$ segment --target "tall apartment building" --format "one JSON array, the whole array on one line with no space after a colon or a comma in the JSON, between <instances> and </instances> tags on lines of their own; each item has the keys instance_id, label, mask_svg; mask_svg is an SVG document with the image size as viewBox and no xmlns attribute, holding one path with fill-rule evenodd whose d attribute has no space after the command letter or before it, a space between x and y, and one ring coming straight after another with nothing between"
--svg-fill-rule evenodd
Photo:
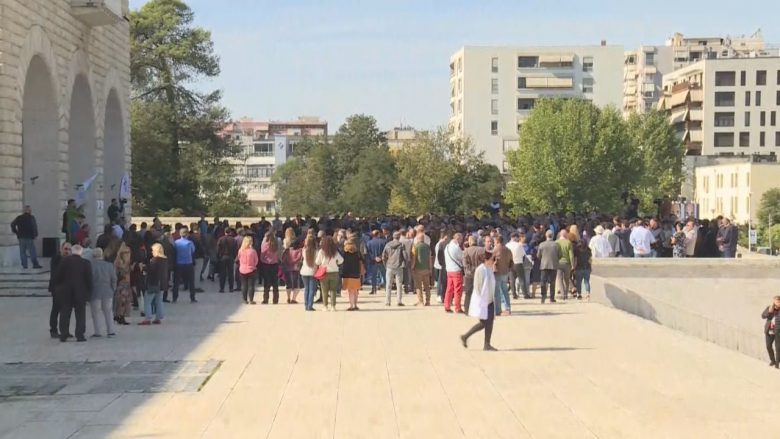
<instances>
[{"instance_id":1,"label":"tall apartment building","mask_svg":"<svg viewBox=\"0 0 780 439\"><path fill-rule=\"evenodd\" d=\"M279 121L261 122L245 119L228 124L221 133L224 137L229 138L240 143L244 150L245 159L236 162L236 173L244 183L244 188L253 207L260 212L277 212L278 206L274 187L271 182L271 178L278 167L285 163L293 153L297 143L307 137L322 136L327 136L328 123L315 117L302 117L297 120L291 121Z\"/></svg>"},{"instance_id":2,"label":"tall apartment building","mask_svg":"<svg viewBox=\"0 0 780 439\"><path fill-rule=\"evenodd\" d=\"M761 57L754 58L707 59L675 71L664 76L664 96L659 102L659 108L670 110L670 120L686 146L688 156L724 156L780 153L780 126L777 121L780 110L780 57Z\"/></svg>"},{"instance_id":3,"label":"tall apartment building","mask_svg":"<svg viewBox=\"0 0 780 439\"><path fill-rule=\"evenodd\" d=\"M504 156L507 151L517 148L519 140L519 129L534 107L537 99L556 96L587 99L599 106L613 105L620 108L622 101L622 84L623 48L619 46L607 46L605 42L600 46L548 47L463 47L450 58L450 127L456 135L471 138L478 151L484 151L486 161L497 166L503 173L509 170Z\"/></svg>"},{"instance_id":4,"label":"tall apartment building","mask_svg":"<svg viewBox=\"0 0 780 439\"><path fill-rule=\"evenodd\" d=\"M641 46L638 50L625 53L624 64L624 87L623 112L626 117L633 112L642 113L656 107L662 94L663 76L677 70L705 59L740 58L767 56L777 52L766 48L760 29L752 35L733 37L700 37L686 38L680 33L676 33L662 46Z\"/></svg>"}]
</instances>

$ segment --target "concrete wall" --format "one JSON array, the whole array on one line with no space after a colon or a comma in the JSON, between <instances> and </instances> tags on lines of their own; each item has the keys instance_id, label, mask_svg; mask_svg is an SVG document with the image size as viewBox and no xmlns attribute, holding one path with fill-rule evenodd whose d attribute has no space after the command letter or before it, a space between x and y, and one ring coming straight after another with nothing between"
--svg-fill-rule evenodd
<instances>
[{"instance_id":1,"label":"concrete wall","mask_svg":"<svg viewBox=\"0 0 780 439\"><path fill-rule=\"evenodd\" d=\"M78 20L71 12L70 0L3 0L0 4L0 225L0 265L18 264L17 242L7 226L21 211L24 204L31 204L38 219L41 237L59 237L59 226L65 201L75 195L76 190L71 183L82 178L82 174L99 174L92 197L93 201L109 199L117 193L116 175L104 178L103 167L124 173L130 162L128 105L130 89L129 70L129 25L125 20L110 26L90 27ZM99 230L105 217L105 209L99 213L92 206L93 227ZM71 117L71 107L89 113L83 123ZM70 152L79 146L84 155L69 161ZM80 172L70 169L78 161ZM71 145L72 139L80 145Z\"/></svg>"},{"instance_id":2,"label":"concrete wall","mask_svg":"<svg viewBox=\"0 0 780 439\"><path fill-rule=\"evenodd\" d=\"M646 260L624 259L595 260L591 283L593 292L592 301L628 312L682 332L762 360L768 358L764 346L763 323L760 314L769 304L773 296L780 294L780 259L774 258L745 260L705 259L658 259Z\"/></svg>"}]
</instances>

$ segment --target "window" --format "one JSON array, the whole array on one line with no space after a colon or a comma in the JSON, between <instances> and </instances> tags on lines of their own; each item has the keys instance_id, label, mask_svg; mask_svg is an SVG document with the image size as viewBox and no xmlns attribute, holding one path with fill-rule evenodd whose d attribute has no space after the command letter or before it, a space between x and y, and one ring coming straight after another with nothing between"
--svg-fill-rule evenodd
<instances>
[{"instance_id":1,"label":"window","mask_svg":"<svg viewBox=\"0 0 780 439\"><path fill-rule=\"evenodd\" d=\"M458 81L458 94L461 94L462 92L462 79L459 78Z\"/></svg>"},{"instance_id":2,"label":"window","mask_svg":"<svg viewBox=\"0 0 780 439\"><path fill-rule=\"evenodd\" d=\"M496 99L492 99L491 102L491 114L493 115L497 115L498 113L498 100Z\"/></svg>"},{"instance_id":3,"label":"window","mask_svg":"<svg viewBox=\"0 0 780 439\"><path fill-rule=\"evenodd\" d=\"M741 86L745 86L746 84L746 71L741 71L740 76L740 84Z\"/></svg>"},{"instance_id":4,"label":"window","mask_svg":"<svg viewBox=\"0 0 780 439\"><path fill-rule=\"evenodd\" d=\"M780 91L779 89L776 93L776 105L780 106Z\"/></svg>"},{"instance_id":5,"label":"window","mask_svg":"<svg viewBox=\"0 0 780 439\"><path fill-rule=\"evenodd\" d=\"M763 132L760 132L759 142L759 146L762 147L766 146L765 145L765 132L761 131Z\"/></svg>"},{"instance_id":6,"label":"window","mask_svg":"<svg viewBox=\"0 0 780 439\"><path fill-rule=\"evenodd\" d=\"M498 73L499 70L498 65L498 59L497 57L493 57L491 61L491 69L492 73Z\"/></svg>"},{"instance_id":7,"label":"window","mask_svg":"<svg viewBox=\"0 0 780 439\"><path fill-rule=\"evenodd\" d=\"M538 67L538 56L518 56L518 68L534 68Z\"/></svg>"},{"instance_id":8,"label":"window","mask_svg":"<svg viewBox=\"0 0 780 439\"><path fill-rule=\"evenodd\" d=\"M491 93L494 94L498 94L499 90L499 83L497 78L493 78L492 80L491 78Z\"/></svg>"},{"instance_id":9,"label":"window","mask_svg":"<svg viewBox=\"0 0 780 439\"><path fill-rule=\"evenodd\" d=\"M274 171L274 165L251 165L247 167L247 172L246 177L250 179L265 178L269 178L273 175Z\"/></svg>"},{"instance_id":10,"label":"window","mask_svg":"<svg viewBox=\"0 0 780 439\"><path fill-rule=\"evenodd\" d=\"M592 72L593 70L593 57L583 57L583 72Z\"/></svg>"},{"instance_id":11,"label":"window","mask_svg":"<svg viewBox=\"0 0 780 439\"><path fill-rule=\"evenodd\" d=\"M740 132L739 135L739 146L742 147L749 147L750 145L750 133L748 132Z\"/></svg>"},{"instance_id":12,"label":"window","mask_svg":"<svg viewBox=\"0 0 780 439\"><path fill-rule=\"evenodd\" d=\"M776 111L771 111L770 114L770 125L772 126L776 126Z\"/></svg>"},{"instance_id":13,"label":"window","mask_svg":"<svg viewBox=\"0 0 780 439\"><path fill-rule=\"evenodd\" d=\"M748 111L745 112L744 126L746 127L750 127L750 112Z\"/></svg>"},{"instance_id":14,"label":"window","mask_svg":"<svg viewBox=\"0 0 780 439\"><path fill-rule=\"evenodd\" d=\"M645 64L651 66L655 65L655 53L651 52L645 52Z\"/></svg>"},{"instance_id":15,"label":"window","mask_svg":"<svg viewBox=\"0 0 780 439\"><path fill-rule=\"evenodd\" d=\"M723 107L727 106L729 107L734 106L735 96L735 92L715 92L715 107Z\"/></svg>"},{"instance_id":16,"label":"window","mask_svg":"<svg viewBox=\"0 0 780 439\"><path fill-rule=\"evenodd\" d=\"M766 113L765 111L761 111L760 114L760 126L765 126L766 122Z\"/></svg>"},{"instance_id":17,"label":"window","mask_svg":"<svg viewBox=\"0 0 780 439\"><path fill-rule=\"evenodd\" d=\"M535 99L527 98L518 98L517 102L518 106L518 110L532 110L534 107L535 103Z\"/></svg>"},{"instance_id":18,"label":"window","mask_svg":"<svg viewBox=\"0 0 780 439\"><path fill-rule=\"evenodd\" d=\"M760 106L761 104L761 91L756 91L755 95L756 105L756 106Z\"/></svg>"},{"instance_id":19,"label":"window","mask_svg":"<svg viewBox=\"0 0 780 439\"><path fill-rule=\"evenodd\" d=\"M252 155L256 156L267 157L274 155L273 143L255 143L253 146L253 150Z\"/></svg>"},{"instance_id":20,"label":"window","mask_svg":"<svg viewBox=\"0 0 780 439\"><path fill-rule=\"evenodd\" d=\"M714 133L714 147L734 147L734 133Z\"/></svg>"},{"instance_id":21,"label":"window","mask_svg":"<svg viewBox=\"0 0 780 439\"><path fill-rule=\"evenodd\" d=\"M518 77L517 83L518 83L517 87L519 88L517 89L523 89L527 88L527 84L526 79L525 77Z\"/></svg>"},{"instance_id":22,"label":"window","mask_svg":"<svg viewBox=\"0 0 780 439\"><path fill-rule=\"evenodd\" d=\"M775 145L776 147L780 147L780 132L776 132L775 135Z\"/></svg>"},{"instance_id":23,"label":"window","mask_svg":"<svg viewBox=\"0 0 780 439\"><path fill-rule=\"evenodd\" d=\"M777 85L780 85L780 70L778 70L777 73Z\"/></svg>"},{"instance_id":24,"label":"window","mask_svg":"<svg viewBox=\"0 0 780 439\"><path fill-rule=\"evenodd\" d=\"M759 86L764 86L766 85L767 77L767 71L765 70L760 70L756 72L756 85Z\"/></svg>"},{"instance_id":25,"label":"window","mask_svg":"<svg viewBox=\"0 0 780 439\"><path fill-rule=\"evenodd\" d=\"M582 81L582 89L583 93L593 93L594 91L594 82L593 78L583 78Z\"/></svg>"},{"instance_id":26,"label":"window","mask_svg":"<svg viewBox=\"0 0 780 439\"><path fill-rule=\"evenodd\" d=\"M491 130L491 135L498 135L498 121L491 121L491 126L490 124Z\"/></svg>"},{"instance_id":27,"label":"window","mask_svg":"<svg viewBox=\"0 0 780 439\"><path fill-rule=\"evenodd\" d=\"M731 71L732 72L715 72L715 86L735 86L735 72Z\"/></svg>"},{"instance_id":28,"label":"window","mask_svg":"<svg viewBox=\"0 0 780 439\"><path fill-rule=\"evenodd\" d=\"M751 102L751 95L750 91L746 91L745 94L745 106L750 106Z\"/></svg>"},{"instance_id":29,"label":"window","mask_svg":"<svg viewBox=\"0 0 780 439\"><path fill-rule=\"evenodd\" d=\"M715 112L714 127L734 127L734 118L735 112Z\"/></svg>"}]
</instances>

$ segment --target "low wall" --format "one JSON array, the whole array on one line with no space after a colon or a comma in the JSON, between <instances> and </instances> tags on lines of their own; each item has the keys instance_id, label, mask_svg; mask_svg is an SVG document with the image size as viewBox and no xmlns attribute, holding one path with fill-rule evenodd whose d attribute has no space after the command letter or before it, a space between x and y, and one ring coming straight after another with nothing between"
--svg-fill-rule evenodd
<instances>
[{"instance_id":1,"label":"low wall","mask_svg":"<svg viewBox=\"0 0 780 439\"><path fill-rule=\"evenodd\" d=\"M769 305L774 295L780 295L780 258L762 259L619 259L595 259L591 284L593 292L592 301L628 312L660 324L763 360L767 359L763 331L764 322L760 317L761 312Z\"/></svg>"}]
</instances>

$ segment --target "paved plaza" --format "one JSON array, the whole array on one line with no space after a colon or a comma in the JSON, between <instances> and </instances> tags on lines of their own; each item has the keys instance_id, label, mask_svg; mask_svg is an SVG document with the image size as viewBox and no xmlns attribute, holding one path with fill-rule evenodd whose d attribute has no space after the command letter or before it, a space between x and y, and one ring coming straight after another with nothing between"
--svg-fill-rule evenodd
<instances>
[{"instance_id":1,"label":"paved plaza","mask_svg":"<svg viewBox=\"0 0 780 439\"><path fill-rule=\"evenodd\" d=\"M396 438L582 438L761 437L777 414L771 396L780 393L780 373L765 363L598 304L577 302L542 305L535 301L515 301L513 316L497 318L493 343L500 352L481 352L481 334L477 334L466 351L456 337L475 322L469 317L445 314L441 306L386 308L381 297L362 295L362 312L312 313L303 312L303 305L251 306L240 304L240 294L218 294L208 281L197 305L184 302L168 306L169 318L159 327L120 326L118 338L64 343L49 339L46 322L50 300L43 298L3 298L0 314L0 438Z\"/></svg>"}]
</instances>

